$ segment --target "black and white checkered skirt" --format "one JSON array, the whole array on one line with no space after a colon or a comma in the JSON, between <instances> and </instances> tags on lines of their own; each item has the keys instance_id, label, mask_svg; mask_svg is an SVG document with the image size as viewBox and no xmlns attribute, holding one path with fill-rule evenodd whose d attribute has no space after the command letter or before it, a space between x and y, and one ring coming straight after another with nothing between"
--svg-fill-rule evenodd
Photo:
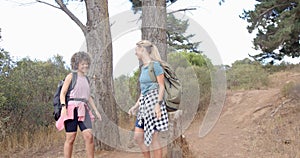
<instances>
[{"instance_id":1,"label":"black and white checkered skirt","mask_svg":"<svg viewBox=\"0 0 300 158\"><path fill-rule=\"evenodd\" d=\"M154 89L149 91L146 95L141 95L141 96L139 100L140 105L139 107L139 111L137 115L137 119L139 123L140 124L144 123L144 142L146 146L150 145L152 141L152 136L155 130L160 131L164 131L168 130L168 115L164 101L161 105L161 118L159 119L156 118L155 111L154 109L155 105L158 101L158 89Z\"/></svg>"}]
</instances>

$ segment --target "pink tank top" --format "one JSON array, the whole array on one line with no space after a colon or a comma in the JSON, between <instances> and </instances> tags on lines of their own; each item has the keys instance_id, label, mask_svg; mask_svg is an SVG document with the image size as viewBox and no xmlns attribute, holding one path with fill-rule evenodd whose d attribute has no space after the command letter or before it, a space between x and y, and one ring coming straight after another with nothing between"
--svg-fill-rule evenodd
<instances>
[{"instance_id":1,"label":"pink tank top","mask_svg":"<svg viewBox=\"0 0 300 158\"><path fill-rule=\"evenodd\" d=\"M78 74L77 79L75 86L71 92L70 93L70 98L82 98L88 100L90 96L90 87L87 79L86 76L79 76Z\"/></svg>"}]
</instances>

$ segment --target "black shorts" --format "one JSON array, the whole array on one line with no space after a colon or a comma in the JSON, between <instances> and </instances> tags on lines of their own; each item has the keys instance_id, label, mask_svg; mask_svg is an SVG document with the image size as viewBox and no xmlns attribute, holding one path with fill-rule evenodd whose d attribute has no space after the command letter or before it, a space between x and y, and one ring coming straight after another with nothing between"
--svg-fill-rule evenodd
<instances>
[{"instance_id":1,"label":"black shorts","mask_svg":"<svg viewBox=\"0 0 300 158\"><path fill-rule=\"evenodd\" d=\"M78 125L80 129L82 131L83 131L87 129L92 129L92 125L91 120L89 113L87 109L84 111L86 111L85 113L85 117L84 121L78 121L78 110L76 107L74 110L74 119L72 120L66 120L64 123L66 133L67 132L77 132Z\"/></svg>"}]
</instances>

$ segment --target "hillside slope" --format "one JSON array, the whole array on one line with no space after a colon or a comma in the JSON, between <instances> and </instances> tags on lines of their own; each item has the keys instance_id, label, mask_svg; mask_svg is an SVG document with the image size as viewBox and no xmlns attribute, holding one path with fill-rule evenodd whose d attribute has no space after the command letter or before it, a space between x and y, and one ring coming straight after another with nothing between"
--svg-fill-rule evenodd
<instances>
[{"instance_id":1,"label":"hillside slope","mask_svg":"<svg viewBox=\"0 0 300 158\"><path fill-rule=\"evenodd\" d=\"M285 158L300 158L300 110L299 95L293 99L282 97L281 90L286 83L293 82L300 83L300 74L285 72L283 73L277 73L269 77L271 80L270 88L263 90L239 91L228 91L224 108L219 120L211 132L205 138L199 138L198 136L199 126L202 120L195 120L186 133L186 137L189 143L190 148L194 153L195 157L211 158L216 157L226 157L230 158L251 157L255 158L260 157ZM300 94L300 90L298 90L297 94Z\"/></svg>"},{"instance_id":2,"label":"hillside slope","mask_svg":"<svg viewBox=\"0 0 300 158\"><path fill-rule=\"evenodd\" d=\"M269 77L273 80L268 88L261 90L237 91L228 91L226 95L226 99L224 107L220 117L217 123L209 134L202 138L198 136L199 132L199 128L202 120L200 116L196 118L184 134L194 158L242 158L246 157L253 158L261 157L272 158L300 158L300 97L293 99L282 97L281 90L285 83L296 82L300 83L300 73L280 72ZM141 153L132 153L120 151L101 151L96 153L95 157L102 158L125 158L142 157ZM63 157L62 146L55 149L51 149L35 153L23 153L22 157ZM74 153L74 157L85 157L84 143L81 141L76 141L81 143L75 146ZM21 155L15 155L12 157L17 157Z\"/></svg>"}]
</instances>

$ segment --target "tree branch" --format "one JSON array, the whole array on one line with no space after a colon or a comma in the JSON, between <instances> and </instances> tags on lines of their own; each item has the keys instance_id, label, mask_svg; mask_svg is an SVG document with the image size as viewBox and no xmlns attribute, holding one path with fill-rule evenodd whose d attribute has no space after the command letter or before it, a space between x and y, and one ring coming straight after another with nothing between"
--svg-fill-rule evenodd
<instances>
[{"instance_id":1,"label":"tree branch","mask_svg":"<svg viewBox=\"0 0 300 158\"><path fill-rule=\"evenodd\" d=\"M176 1L172 3L167 6L166 7L166 8L171 6L173 4L177 2L177 0Z\"/></svg>"},{"instance_id":2,"label":"tree branch","mask_svg":"<svg viewBox=\"0 0 300 158\"><path fill-rule=\"evenodd\" d=\"M267 9L267 10L260 14L259 15L257 19L258 19L257 22L258 23L254 26L257 27L263 18L263 16L277 7L279 7L287 5L289 6L289 4L277 4L279 5L272 6L272 7Z\"/></svg>"},{"instance_id":3,"label":"tree branch","mask_svg":"<svg viewBox=\"0 0 300 158\"><path fill-rule=\"evenodd\" d=\"M257 108L253 113L255 113L265 108L267 108L273 106L272 104L268 104L268 105L261 107Z\"/></svg>"},{"instance_id":4,"label":"tree branch","mask_svg":"<svg viewBox=\"0 0 300 158\"><path fill-rule=\"evenodd\" d=\"M271 11L277 7L279 7L287 5L289 6L289 4L280 4L273 6L265 11L259 15L260 18L267 13Z\"/></svg>"},{"instance_id":5,"label":"tree branch","mask_svg":"<svg viewBox=\"0 0 300 158\"><path fill-rule=\"evenodd\" d=\"M59 6L59 7L46 2L40 0L36 0L36 2L37 2L48 5L49 6L53 7L57 9L59 9L66 13L81 29L84 33L85 35L87 28L86 30L86 26L82 24L80 20L69 10L63 2L62 0L55 0L55 1Z\"/></svg>"},{"instance_id":6,"label":"tree branch","mask_svg":"<svg viewBox=\"0 0 300 158\"><path fill-rule=\"evenodd\" d=\"M272 111L270 116L273 117L283 105L293 100L294 99L289 99L285 101L280 105L273 111Z\"/></svg>"},{"instance_id":7,"label":"tree branch","mask_svg":"<svg viewBox=\"0 0 300 158\"><path fill-rule=\"evenodd\" d=\"M184 11L184 12L188 10L196 10L198 8L184 8L186 9L181 9L177 10L167 13L168 14L172 14L178 12Z\"/></svg>"},{"instance_id":8,"label":"tree branch","mask_svg":"<svg viewBox=\"0 0 300 158\"><path fill-rule=\"evenodd\" d=\"M46 2L38 0L36 0L36 2L48 5L57 9L61 9L60 8L56 6Z\"/></svg>"},{"instance_id":9,"label":"tree branch","mask_svg":"<svg viewBox=\"0 0 300 158\"><path fill-rule=\"evenodd\" d=\"M61 10L65 12L76 24L80 27L84 34L86 34L87 28L86 30L86 26L82 24L80 20L69 10L63 2L62 0L55 0L55 2L59 5Z\"/></svg>"}]
</instances>

